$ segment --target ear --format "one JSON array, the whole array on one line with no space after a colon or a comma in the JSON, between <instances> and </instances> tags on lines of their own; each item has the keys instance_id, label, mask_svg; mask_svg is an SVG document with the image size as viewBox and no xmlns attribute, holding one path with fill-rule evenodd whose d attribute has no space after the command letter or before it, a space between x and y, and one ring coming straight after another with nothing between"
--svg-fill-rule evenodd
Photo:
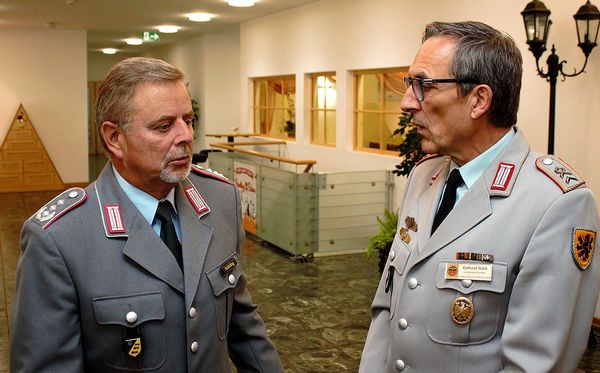
<instances>
[{"instance_id":1,"label":"ear","mask_svg":"<svg viewBox=\"0 0 600 373\"><path fill-rule=\"evenodd\" d=\"M489 110L491 106L493 96L493 92L489 86L484 84L480 84L473 89L471 93L471 102L472 106L471 111L471 119L479 119L486 114Z\"/></svg>"},{"instance_id":2,"label":"ear","mask_svg":"<svg viewBox=\"0 0 600 373\"><path fill-rule=\"evenodd\" d=\"M122 138L121 135L123 131L121 127L115 123L108 121L102 122L101 131L101 135L105 142L110 153L115 157L121 159L123 158L123 146L121 143Z\"/></svg>"}]
</instances>

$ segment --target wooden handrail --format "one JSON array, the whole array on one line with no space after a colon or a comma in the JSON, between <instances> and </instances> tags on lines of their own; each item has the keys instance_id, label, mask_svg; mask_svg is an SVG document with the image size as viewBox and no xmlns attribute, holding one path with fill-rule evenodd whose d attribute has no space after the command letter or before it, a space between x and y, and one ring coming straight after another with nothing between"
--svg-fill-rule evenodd
<instances>
[{"instance_id":1,"label":"wooden handrail","mask_svg":"<svg viewBox=\"0 0 600 373\"><path fill-rule=\"evenodd\" d=\"M285 144L285 141L257 141L255 142L249 142L227 143L210 143L209 145L212 147L219 148L227 150L255 156L271 160L278 161L298 165L306 165L306 166L303 172L307 173L317 161L315 160L297 160L285 157L276 156L269 154L252 150L244 149L240 148L236 148L236 145L258 145L281 144Z\"/></svg>"}]
</instances>

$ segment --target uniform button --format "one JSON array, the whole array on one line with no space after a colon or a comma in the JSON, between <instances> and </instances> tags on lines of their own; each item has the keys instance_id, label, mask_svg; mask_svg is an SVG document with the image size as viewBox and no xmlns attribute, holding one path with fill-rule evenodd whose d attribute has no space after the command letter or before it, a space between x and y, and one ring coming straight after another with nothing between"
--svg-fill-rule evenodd
<instances>
[{"instance_id":1,"label":"uniform button","mask_svg":"<svg viewBox=\"0 0 600 373\"><path fill-rule=\"evenodd\" d=\"M70 198L76 198L78 196L78 192L76 191L71 191L68 196Z\"/></svg>"},{"instance_id":2,"label":"uniform button","mask_svg":"<svg viewBox=\"0 0 600 373\"><path fill-rule=\"evenodd\" d=\"M196 317L197 313L197 311L195 307L191 307L189 311L189 317L192 318L192 319Z\"/></svg>"},{"instance_id":3,"label":"uniform button","mask_svg":"<svg viewBox=\"0 0 600 373\"><path fill-rule=\"evenodd\" d=\"M472 280L468 279L464 279L460 281L462 282L461 283L464 287L469 288L472 284Z\"/></svg>"},{"instance_id":4,"label":"uniform button","mask_svg":"<svg viewBox=\"0 0 600 373\"><path fill-rule=\"evenodd\" d=\"M389 256L390 260L394 260L395 256L395 252L396 251L392 250L389 252Z\"/></svg>"},{"instance_id":5,"label":"uniform button","mask_svg":"<svg viewBox=\"0 0 600 373\"><path fill-rule=\"evenodd\" d=\"M401 361L400 359L395 361L395 366L398 372L399 371L404 371L404 370L406 366L402 359Z\"/></svg>"},{"instance_id":6,"label":"uniform button","mask_svg":"<svg viewBox=\"0 0 600 373\"><path fill-rule=\"evenodd\" d=\"M236 275L230 274L228 278L229 283L233 285L234 284L236 280L235 276Z\"/></svg>"},{"instance_id":7,"label":"uniform button","mask_svg":"<svg viewBox=\"0 0 600 373\"><path fill-rule=\"evenodd\" d=\"M398 321L398 325L401 330L404 330L408 327L408 323L406 319L402 318L401 317Z\"/></svg>"},{"instance_id":8,"label":"uniform button","mask_svg":"<svg viewBox=\"0 0 600 373\"><path fill-rule=\"evenodd\" d=\"M418 282L416 278L412 277L408 279L408 286L410 289L414 289L418 286Z\"/></svg>"},{"instance_id":9,"label":"uniform button","mask_svg":"<svg viewBox=\"0 0 600 373\"><path fill-rule=\"evenodd\" d=\"M137 321L138 317L136 312L132 311L131 311L126 314L126 321L131 324L135 323Z\"/></svg>"},{"instance_id":10,"label":"uniform button","mask_svg":"<svg viewBox=\"0 0 600 373\"><path fill-rule=\"evenodd\" d=\"M193 342L190 347L190 349L192 353L196 353L198 351L199 347L198 343L197 342Z\"/></svg>"},{"instance_id":11,"label":"uniform button","mask_svg":"<svg viewBox=\"0 0 600 373\"><path fill-rule=\"evenodd\" d=\"M545 158L541 161L546 165L551 165L553 162L554 161L550 158Z\"/></svg>"}]
</instances>

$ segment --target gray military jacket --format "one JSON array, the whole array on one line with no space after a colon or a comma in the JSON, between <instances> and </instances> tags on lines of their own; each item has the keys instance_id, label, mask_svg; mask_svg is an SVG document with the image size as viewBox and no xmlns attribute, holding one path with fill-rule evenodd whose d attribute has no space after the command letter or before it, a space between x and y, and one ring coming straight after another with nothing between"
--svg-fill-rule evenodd
<instances>
[{"instance_id":1,"label":"gray military jacket","mask_svg":"<svg viewBox=\"0 0 600 373\"><path fill-rule=\"evenodd\" d=\"M176 202L181 226L184 276L175 259L145 219L120 188L109 163L96 182L84 189L74 188L63 193L41 209L25 223L21 236L22 255L19 261L11 331L11 372L114 372L133 371L230 373L229 355L240 372L284 372L276 351L267 337L264 325L251 301L239 258L239 251L244 235L241 223L239 196L236 187L198 169L176 187ZM138 342L132 350L132 341Z\"/></svg>"},{"instance_id":2,"label":"gray military jacket","mask_svg":"<svg viewBox=\"0 0 600 373\"><path fill-rule=\"evenodd\" d=\"M589 264L596 244L595 238L599 223L595 199L578 176L557 158L534 155L518 129L509 144L459 201L431 237L432 222L450 166L447 156L428 159L416 167L410 176L399 217L398 231L372 305L372 320L363 352L359 372L364 373L390 372L465 373L512 372L574 372L585 347L596 304L600 280L600 264L597 258ZM478 273L468 273L469 265L482 266L483 280L474 279ZM468 274L461 279L456 273L460 267ZM487 258L476 254L490 254Z\"/></svg>"}]
</instances>

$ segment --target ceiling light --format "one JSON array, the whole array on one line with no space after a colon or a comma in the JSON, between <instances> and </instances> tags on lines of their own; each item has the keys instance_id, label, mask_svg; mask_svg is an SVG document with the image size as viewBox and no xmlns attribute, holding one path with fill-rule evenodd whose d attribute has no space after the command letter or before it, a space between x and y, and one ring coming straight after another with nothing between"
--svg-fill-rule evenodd
<instances>
[{"instance_id":1,"label":"ceiling light","mask_svg":"<svg viewBox=\"0 0 600 373\"><path fill-rule=\"evenodd\" d=\"M104 48L103 50L102 48L102 53L110 55L113 55L117 53L117 49L113 48Z\"/></svg>"},{"instance_id":2,"label":"ceiling light","mask_svg":"<svg viewBox=\"0 0 600 373\"><path fill-rule=\"evenodd\" d=\"M255 2L256 1L250 0L226 0L230 6L235 7L249 7L254 6Z\"/></svg>"},{"instance_id":3,"label":"ceiling light","mask_svg":"<svg viewBox=\"0 0 600 373\"><path fill-rule=\"evenodd\" d=\"M190 13L192 14L187 14L187 16L190 21L197 22L207 22L211 20L213 16L212 14L206 13Z\"/></svg>"},{"instance_id":4,"label":"ceiling light","mask_svg":"<svg viewBox=\"0 0 600 373\"><path fill-rule=\"evenodd\" d=\"M178 26L166 25L162 25L164 26L158 26L158 31L162 33L174 33L178 32L179 28Z\"/></svg>"},{"instance_id":5,"label":"ceiling light","mask_svg":"<svg viewBox=\"0 0 600 373\"><path fill-rule=\"evenodd\" d=\"M139 45L143 44L143 40L139 38L129 38L124 41L129 45Z\"/></svg>"}]
</instances>

